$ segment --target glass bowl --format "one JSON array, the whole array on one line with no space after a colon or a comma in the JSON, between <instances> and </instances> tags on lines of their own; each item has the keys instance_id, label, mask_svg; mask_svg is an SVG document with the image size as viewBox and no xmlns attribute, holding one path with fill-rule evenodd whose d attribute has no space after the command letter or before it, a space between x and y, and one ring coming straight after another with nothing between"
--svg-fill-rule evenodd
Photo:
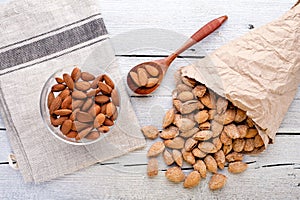
<instances>
[{"instance_id":1,"label":"glass bowl","mask_svg":"<svg viewBox=\"0 0 300 200\"><path fill-rule=\"evenodd\" d=\"M87 145L97 142L108 135L116 124L118 114L120 111L120 97L119 92L114 80L107 73L103 73L98 70L90 72L78 67L80 69L81 73L79 80L75 81L79 76L76 79L76 72L72 77L71 73L76 66L70 66L59 70L49 77L43 87L40 98L40 112L45 125L51 134L60 140L69 144L78 145ZM99 83L100 80L101 84L95 84L96 82ZM71 85L73 80L74 86ZM68 76L63 74L70 74ZM69 81L70 77L72 81ZM54 98L58 100L53 100Z\"/></svg>"}]
</instances>

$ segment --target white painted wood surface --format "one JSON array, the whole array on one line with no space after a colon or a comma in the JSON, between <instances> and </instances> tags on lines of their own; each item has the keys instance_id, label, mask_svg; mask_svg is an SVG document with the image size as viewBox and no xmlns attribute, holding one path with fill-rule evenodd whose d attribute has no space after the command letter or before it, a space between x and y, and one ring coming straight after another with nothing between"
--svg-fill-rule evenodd
<instances>
[{"instance_id":1,"label":"white painted wood surface","mask_svg":"<svg viewBox=\"0 0 300 200\"><path fill-rule=\"evenodd\" d=\"M163 171L166 167L161 165L159 175L153 179L148 179L145 173L147 159L145 155L147 148L129 154L106 162L102 165L98 164L80 171L40 185L24 184L20 173L10 168L7 163L7 155L11 150L6 135L3 122L0 117L0 164L0 199L181 199L300 199L300 159L299 155L300 137L300 94L299 91L282 124L274 145L270 145L267 151L257 156L247 156L246 161L251 162L247 171L239 175L228 174L228 182L224 189L214 192L209 191L207 184L209 177L193 190L183 189L181 184L172 184L165 179ZM279 1L245 0L241 1L217 0L206 1L194 0L166 0L158 1L136 0L121 1L115 0L100 0L104 18L108 29L113 37L124 32L144 28L152 28L167 29L189 36L203 24L218 16L228 14L229 20L219 30L203 41L199 47L206 52L210 52L231 40L249 31L248 27L249 23L256 27L262 25L280 16L294 4L294 0ZM171 101L170 93L173 87L172 80L172 74L177 68L195 59L177 59L168 74L163 87L151 97L146 98L132 97L131 101L138 116L141 126L151 124L160 126L163 111L171 106ZM155 59L157 57L120 57L121 73L126 74L130 66L143 61ZM194 51L190 51L185 55L200 55L198 48ZM146 52L151 55L165 54L158 51Z\"/></svg>"}]
</instances>

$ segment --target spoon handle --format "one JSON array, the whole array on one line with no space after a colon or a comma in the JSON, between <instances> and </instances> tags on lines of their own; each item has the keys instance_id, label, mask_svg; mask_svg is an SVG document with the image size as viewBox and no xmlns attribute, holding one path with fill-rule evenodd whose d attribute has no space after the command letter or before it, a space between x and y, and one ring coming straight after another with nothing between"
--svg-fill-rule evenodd
<instances>
[{"instance_id":1,"label":"spoon handle","mask_svg":"<svg viewBox=\"0 0 300 200\"><path fill-rule=\"evenodd\" d=\"M198 31L191 36L192 39L196 41L194 42L198 42L200 41L206 37L220 27L228 18L226 15L221 17L220 17L211 21L198 30Z\"/></svg>"},{"instance_id":2,"label":"spoon handle","mask_svg":"<svg viewBox=\"0 0 300 200\"><path fill-rule=\"evenodd\" d=\"M197 43L206 37L220 27L228 18L226 15L221 17L220 17L213 20L209 22L201 28L195 33L178 49L172 54L166 58L166 63L168 67L174 59L180 54L186 50L190 47Z\"/></svg>"}]
</instances>

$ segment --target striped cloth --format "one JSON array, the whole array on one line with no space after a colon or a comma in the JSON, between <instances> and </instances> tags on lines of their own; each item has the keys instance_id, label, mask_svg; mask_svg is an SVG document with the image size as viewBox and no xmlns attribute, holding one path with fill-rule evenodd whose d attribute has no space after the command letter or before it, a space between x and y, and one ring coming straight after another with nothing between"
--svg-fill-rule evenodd
<instances>
[{"instance_id":1,"label":"striped cloth","mask_svg":"<svg viewBox=\"0 0 300 200\"><path fill-rule=\"evenodd\" d=\"M16 0L0 7L0 112L5 122L9 139L21 172L26 182L43 182L67 174L101 161L116 157L145 145L145 141L140 131L139 125L127 95L116 63L111 63L114 59L114 52L109 41L107 31L97 4L92 0L46 0L42 1L36 0L27 1L23 0ZM64 67L73 65L86 66L92 69L102 68L113 77L121 94L121 112L118 119L118 124L109 136L97 143L85 146L76 146L65 143L55 138L47 129L41 118L39 101L43 85L54 72ZM131 123L127 122L129 118Z\"/></svg>"}]
</instances>

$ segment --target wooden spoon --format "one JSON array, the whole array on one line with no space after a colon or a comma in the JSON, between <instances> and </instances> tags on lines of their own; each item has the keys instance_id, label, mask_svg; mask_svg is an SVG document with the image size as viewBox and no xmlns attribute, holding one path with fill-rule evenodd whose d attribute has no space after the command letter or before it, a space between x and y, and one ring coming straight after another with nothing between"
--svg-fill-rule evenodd
<instances>
[{"instance_id":1,"label":"wooden spoon","mask_svg":"<svg viewBox=\"0 0 300 200\"><path fill-rule=\"evenodd\" d=\"M137 65L130 70L127 76L127 83L129 87L134 93L144 95L149 94L156 90L160 84L168 68L175 58L190 47L203 39L218 28L227 20L228 16L223 16L209 22L201 28L195 33L178 49L173 53L167 57L163 59L147 62L142 63Z\"/></svg>"}]
</instances>

